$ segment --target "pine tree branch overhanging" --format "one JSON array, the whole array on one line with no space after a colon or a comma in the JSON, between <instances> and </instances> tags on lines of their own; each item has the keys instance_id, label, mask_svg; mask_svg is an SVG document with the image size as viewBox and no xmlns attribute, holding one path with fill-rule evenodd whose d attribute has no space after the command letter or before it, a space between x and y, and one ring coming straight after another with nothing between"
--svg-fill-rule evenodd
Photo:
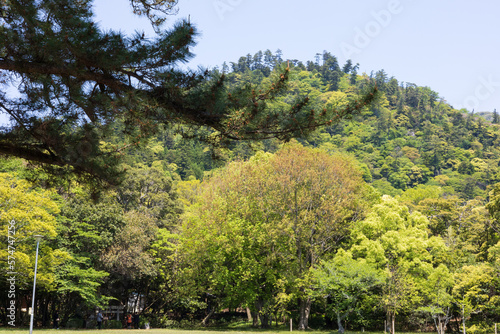
<instances>
[{"instance_id":1,"label":"pine tree branch overhanging","mask_svg":"<svg viewBox=\"0 0 500 334\"><path fill-rule=\"evenodd\" d=\"M91 1L51 0L8 0L0 4L0 78L9 78L2 85L6 88L9 83L16 83L20 97L9 97L5 94L0 95L0 112L10 115L14 126L3 128L0 134L0 154L14 156L45 165L64 166L76 174L90 176L113 184L121 173L118 167L121 151L117 148L104 147L101 142L112 132L117 121L124 123L123 131L132 143L143 140L155 132L159 125L183 124L189 127L207 129L202 136L215 145L221 145L229 140L258 140L270 138L285 140L304 135L318 127L338 120L359 110L372 100L372 95L366 95L360 102L341 111L326 110L316 111L310 107L306 97L288 109L272 109L268 102L285 93L290 69L284 66L271 85L260 92L250 85L228 89L223 75L210 71L181 71L176 64L187 62L193 55L190 51L195 44L196 29L188 20L181 21L168 30L158 29L165 20L154 12L164 7L164 15L174 10L175 1L163 0L163 7L158 7L158 1L131 0L135 13L149 17L158 32L155 38L148 38L139 33L130 37L113 31L103 32L93 20Z\"/></svg>"}]
</instances>

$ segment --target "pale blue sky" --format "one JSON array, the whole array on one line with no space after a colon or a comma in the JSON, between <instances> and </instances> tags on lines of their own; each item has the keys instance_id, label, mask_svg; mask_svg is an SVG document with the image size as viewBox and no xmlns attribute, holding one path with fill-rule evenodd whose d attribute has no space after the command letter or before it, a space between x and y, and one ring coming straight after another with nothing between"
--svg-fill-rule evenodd
<instances>
[{"instance_id":1,"label":"pale blue sky","mask_svg":"<svg viewBox=\"0 0 500 334\"><path fill-rule=\"evenodd\" d=\"M247 0L179 0L179 14L170 18L170 22L189 15L202 34L193 52L197 55L190 64L194 69L197 65L212 67L226 62L237 61L240 56L266 49L273 51L280 48L287 59L313 60L316 53L326 50L337 56L341 65L349 58L360 65L361 70L368 73L382 69L399 80L431 87L456 108L464 107L478 111L491 111L495 108L500 109L500 68L498 61L500 50L500 1L494 0L418 0L359 0L345 1ZM147 23L131 16L127 0L95 0L97 15L102 27L119 29L123 31L148 30Z\"/></svg>"}]
</instances>

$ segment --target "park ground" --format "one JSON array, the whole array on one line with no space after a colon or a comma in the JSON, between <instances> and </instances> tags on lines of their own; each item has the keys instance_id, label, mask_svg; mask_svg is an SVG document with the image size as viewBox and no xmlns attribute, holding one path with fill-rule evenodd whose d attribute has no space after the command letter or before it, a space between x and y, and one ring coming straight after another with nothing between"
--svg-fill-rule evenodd
<instances>
[{"instance_id":1,"label":"park ground","mask_svg":"<svg viewBox=\"0 0 500 334\"><path fill-rule=\"evenodd\" d=\"M231 329L221 330L205 329L207 330L189 330L167 329L153 329L147 330L119 329L95 330L97 329L79 330L65 330L43 329L33 330L34 334L40 333L41 334L88 334L94 333L105 334L245 334L250 332L254 332L260 334L281 334L290 333L290 330L260 330L256 329L240 330ZM29 328L0 328L0 334L10 334L25 333L29 332ZM311 330L306 333L323 334L333 334L338 333L335 331L321 331ZM345 331L346 334L362 334L363 332ZM364 332L368 334L381 334L384 332ZM302 333L299 331L292 331L296 333ZM410 333L400 333L403 334L412 334Z\"/></svg>"}]
</instances>

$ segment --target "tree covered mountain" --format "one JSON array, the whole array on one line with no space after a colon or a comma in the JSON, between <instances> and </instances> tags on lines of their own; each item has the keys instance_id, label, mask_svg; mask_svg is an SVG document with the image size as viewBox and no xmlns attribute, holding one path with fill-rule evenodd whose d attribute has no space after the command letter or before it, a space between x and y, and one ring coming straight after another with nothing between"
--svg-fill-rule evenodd
<instances>
[{"instance_id":1,"label":"tree covered mountain","mask_svg":"<svg viewBox=\"0 0 500 334\"><path fill-rule=\"evenodd\" d=\"M462 109L458 110L449 105L444 98L430 88L389 78L384 69L369 74L357 74L358 66L349 61L341 67L334 55L325 52L313 61L304 62L289 60L290 68L289 95L275 100L275 104L292 104L295 97L308 96L313 109L322 110L326 105L341 109L347 102L360 96L365 88L375 83L378 88L378 98L360 112L330 126L325 126L309 135L297 138L304 146L320 147L330 152L345 152L355 156L365 173L365 180L384 194L397 195L408 189L423 185L440 186L446 194L454 194L464 199L479 197L486 199L488 187L500 181L499 167L500 159L500 123L495 111L475 114ZM155 162L161 161L165 168L174 168L183 179L191 175L202 180L203 173L219 165L221 161L211 159L211 152L204 143L184 140L165 131L146 148L139 151L136 160L151 166ZM273 54L268 50L241 57L238 61L223 65L220 71L228 71L227 80L232 84L250 83L257 87L268 83L272 72L283 62L280 50ZM226 161L237 158L248 158L255 150L274 151L279 147L276 141L268 140L257 143L233 142L228 150L216 152Z\"/></svg>"},{"instance_id":2,"label":"tree covered mountain","mask_svg":"<svg viewBox=\"0 0 500 334\"><path fill-rule=\"evenodd\" d=\"M249 308L254 325L266 327L289 316L302 328L312 327L381 329L386 318L394 329L427 329L433 321L439 332L443 325L458 331L462 320L477 330L500 320L499 248L500 178L500 126L496 110L479 114L455 109L430 88L389 78L384 70L359 74L359 66L349 61L342 65L328 52L317 54L314 61L285 60L281 52L266 51L244 56L213 71L215 78L224 75L228 89L237 101L267 92L286 67L288 79L280 88L287 91L266 100L266 107L281 118L293 125L295 139L285 144L276 138L248 141L235 138L220 145L201 140L180 125L162 125L154 136L130 146L122 130L127 126L117 121L102 147L123 147L120 168L127 171L121 184L98 193L69 175L50 175L22 160L2 159L0 181L0 218L5 234L11 221L19 221L19 281L16 302L25 302L30 293L29 278L35 250L27 246L31 232L44 232L52 237L42 246L40 292L36 314L46 326L51 312L59 311L63 325L85 318L91 325L94 308L118 305L127 308L137 295L146 301L141 315L158 327L207 323L222 309ZM40 214L49 217L44 224L34 215L21 215L25 204L39 197ZM236 135L248 115L236 115L225 124L227 130ZM311 132L301 125L313 124L329 114L324 126ZM7 238L2 238L3 251L7 250ZM26 322L28 317L20 313L18 320ZM207 129L203 136L209 139L212 133ZM16 201L9 201L9 194L15 195Z\"/></svg>"}]
</instances>

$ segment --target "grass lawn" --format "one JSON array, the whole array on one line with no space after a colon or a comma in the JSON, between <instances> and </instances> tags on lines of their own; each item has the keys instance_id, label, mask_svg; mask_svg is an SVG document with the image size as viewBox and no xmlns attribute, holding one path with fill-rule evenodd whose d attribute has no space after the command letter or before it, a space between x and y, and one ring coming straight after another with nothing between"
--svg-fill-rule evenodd
<instances>
[{"instance_id":1,"label":"grass lawn","mask_svg":"<svg viewBox=\"0 0 500 334\"><path fill-rule=\"evenodd\" d=\"M249 334L253 333L257 334L299 334L303 333L314 334L337 334L337 330L309 330L304 332L294 329L291 333L288 325L282 324L279 326L273 326L268 329L261 329L252 327L248 322L244 321L230 323L222 327L209 327L207 328L199 327L192 329L162 329L156 328L147 330L143 329L138 330L132 329L104 329L100 330L94 329L41 329L33 328L33 334L110 334ZM29 327L0 327L0 334L25 334L29 333ZM366 332L346 331L345 334L385 334L382 332ZM399 334L412 334L410 333L396 333Z\"/></svg>"},{"instance_id":2,"label":"grass lawn","mask_svg":"<svg viewBox=\"0 0 500 334\"><path fill-rule=\"evenodd\" d=\"M253 332L260 334L271 334L282 333L280 334L290 333L290 331L282 329L271 330L247 329L239 329L231 329L223 330L219 329L193 330L161 329L140 330L126 329L94 330L96 329L82 330L66 330L58 329L60 330L48 329L34 329L33 334L39 333L42 334L88 334L92 333L107 334L189 334L226 334L230 333L235 334ZM7 334L28 333L30 328L0 328L0 334ZM324 334L334 334L338 332L334 331L318 331L312 330L307 333ZM354 332L346 331L346 334L363 334L360 332ZM382 334L382 332L364 332L371 334ZM292 331L299 334L301 331Z\"/></svg>"}]
</instances>

